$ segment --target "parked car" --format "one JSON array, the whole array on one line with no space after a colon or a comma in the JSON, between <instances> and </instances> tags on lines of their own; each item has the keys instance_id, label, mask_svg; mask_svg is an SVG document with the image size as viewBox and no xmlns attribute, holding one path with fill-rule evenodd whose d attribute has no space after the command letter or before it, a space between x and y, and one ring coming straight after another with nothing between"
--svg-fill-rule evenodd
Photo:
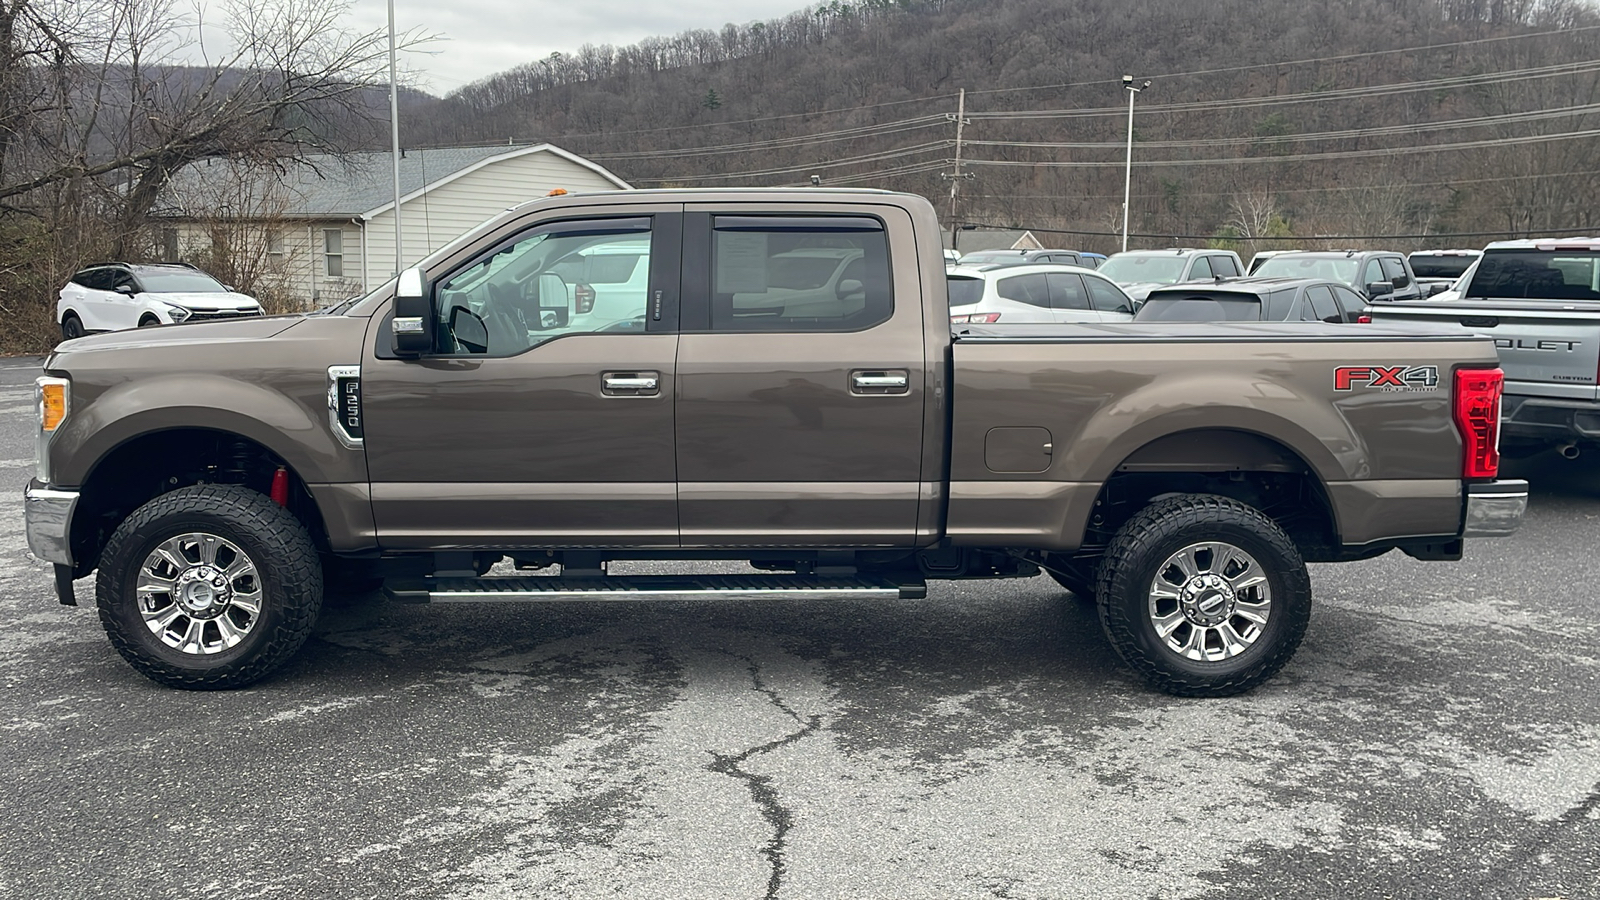
<instances>
[{"instance_id":1,"label":"parked car","mask_svg":"<svg viewBox=\"0 0 1600 900\"><path fill-rule=\"evenodd\" d=\"M946 271L952 324L983 324L1128 322L1133 319L1134 304L1130 298L1111 281L1086 268L1055 265L996 266L957 266Z\"/></svg>"},{"instance_id":2,"label":"parked car","mask_svg":"<svg viewBox=\"0 0 1600 900\"><path fill-rule=\"evenodd\" d=\"M1078 251L1055 249L1021 250L1004 249L969 252L959 258L958 265L1022 265L1040 263L1051 263L1096 268L1085 262L1084 255Z\"/></svg>"},{"instance_id":3,"label":"parked car","mask_svg":"<svg viewBox=\"0 0 1600 900\"><path fill-rule=\"evenodd\" d=\"M184 264L143 264L107 263L88 267L75 274L59 293L57 317L64 339L73 339L91 333L157 325L262 315L262 308L255 298L236 292L200 270Z\"/></svg>"},{"instance_id":4,"label":"parked car","mask_svg":"<svg viewBox=\"0 0 1600 900\"><path fill-rule=\"evenodd\" d=\"M1471 280L1481 260L1481 256L1471 263L1462 275L1453 281L1446 289L1422 298L1434 302L1450 302L1460 299L1462 290Z\"/></svg>"},{"instance_id":5,"label":"parked car","mask_svg":"<svg viewBox=\"0 0 1600 900\"><path fill-rule=\"evenodd\" d=\"M1490 243L1464 275L1459 298L1446 302L1373 305L1372 316L1380 321L1420 323L1437 330L1479 334L1494 339L1505 375L1502 444L1507 455L1526 455L1552 447L1570 459L1600 449L1600 238L1556 237Z\"/></svg>"},{"instance_id":6,"label":"parked car","mask_svg":"<svg viewBox=\"0 0 1600 900\"><path fill-rule=\"evenodd\" d=\"M1083 261L1082 265L1086 267L1097 269L1102 266L1108 257L1104 254L1089 252L1082 252L1079 254Z\"/></svg>"},{"instance_id":7,"label":"parked car","mask_svg":"<svg viewBox=\"0 0 1600 900\"><path fill-rule=\"evenodd\" d=\"M1152 291L1134 317L1135 322L1201 322L1246 321L1354 323L1371 321L1365 314L1367 300L1347 287L1327 280L1265 277L1247 277L1220 282L1180 285Z\"/></svg>"},{"instance_id":8,"label":"parked car","mask_svg":"<svg viewBox=\"0 0 1600 900\"><path fill-rule=\"evenodd\" d=\"M1425 250L1413 252L1406 258L1426 299L1451 289L1482 254L1482 250Z\"/></svg>"},{"instance_id":9,"label":"parked car","mask_svg":"<svg viewBox=\"0 0 1600 900\"><path fill-rule=\"evenodd\" d=\"M1045 572L1097 605L1106 640L1135 672L1174 695L1226 697L1264 683L1291 660L1313 616L1308 563L1367 559L1396 548L1421 559L1461 559L1466 540L1515 532L1526 508L1527 482L1497 479L1499 370L1493 342L1477 335L1315 326L1189 325L1183 340L1128 324L972 325L952 335L937 211L924 197L893 192L733 190L595 192L546 198L506 211L365 296L317 313L68 340L45 363L36 384L36 470L21 507L30 550L53 565L58 600L75 605L75 582L98 569L95 609L61 621L104 628L114 649L151 680L185 690L244 687L285 665L313 632L326 585L365 581L408 603L811 595L919 599L932 579L1030 578ZM519 311L520 298L493 289L510 276L563 292L552 249L648 241L650 281L630 300L642 333L488 329ZM742 308L732 302L785 282L786 255L812 250L860 252L862 302L853 287L792 315L788 299ZM443 305L489 263L486 307ZM606 570L622 560L664 560L701 568L660 575ZM716 572L728 560L751 564L761 574Z\"/></svg>"},{"instance_id":10,"label":"parked car","mask_svg":"<svg viewBox=\"0 0 1600 900\"><path fill-rule=\"evenodd\" d=\"M1344 284L1373 301L1398 301L1419 299L1424 296L1404 255L1391 251L1338 250L1334 251L1288 251L1267 259L1253 274L1263 276L1324 279Z\"/></svg>"},{"instance_id":11,"label":"parked car","mask_svg":"<svg viewBox=\"0 0 1600 900\"><path fill-rule=\"evenodd\" d=\"M1267 260L1287 252L1293 252L1288 250L1265 250L1257 252L1253 255L1248 267L1247 274L1252 275L1256 274L1260 266Z\"/></svg>"},{"instance_id":12,"label":"parked car","mask_svg":"<svg viewBox=\"0 0 1600 900\"><path fill-rule=\"evenodd\" d=\"M1126 251L1111 255L1097 271L1118 284L1135 302L1142 302L1151 291L1164 286L1219 277L1231 278L1243 275L1243 264L1234 251L1184 248Z\"/></svg>"}]
</instances>

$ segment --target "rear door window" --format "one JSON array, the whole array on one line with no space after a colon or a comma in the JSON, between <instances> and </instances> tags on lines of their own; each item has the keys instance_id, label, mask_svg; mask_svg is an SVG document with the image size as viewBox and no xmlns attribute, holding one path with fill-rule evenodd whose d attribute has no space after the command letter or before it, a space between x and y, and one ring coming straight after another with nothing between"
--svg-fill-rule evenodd
<instances>
[{"instance_id":1,"label":"rear door window","mask_svg":"<svg viewBox=\"0 0 1600 900\"><path fill-rule=\"evenodd\" d=\"M718 215L713 219L710 326L712 331L751 332L849 332L865 330L887 321L894 312L886 235L881 221L865 216L807 216L799 217Z\"/></svg>"},{"instance_id":2,"label":"rear door window","mask_svg":"<svg viewBox=\"0 0 1600 900\"><path fill-rule=\"evenodd\" d=\"M1046 277L1050 292L1053 308L1058 310L1077 311L1088 311L1090 307L1089 300L1081 278L1077 274L1065 273L1048 273Z\"/></svg>"},{"instance_id":3,"label":"rear door window","mask_svg":"<svg viewBox=\"0 0 1600 900\"><path fill-rule=\"evenodd\" d=\"M1045 274L1039 273L1002 278L997 284L997 292L1002 298L1045 309L1051 308L1049 290Z\"/></svg>"}]
</instances>

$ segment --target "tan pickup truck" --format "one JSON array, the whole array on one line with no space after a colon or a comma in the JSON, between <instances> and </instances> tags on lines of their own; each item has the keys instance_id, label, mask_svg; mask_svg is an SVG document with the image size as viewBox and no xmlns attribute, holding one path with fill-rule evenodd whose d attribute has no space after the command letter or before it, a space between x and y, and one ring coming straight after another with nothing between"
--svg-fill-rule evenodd
<instances>
[{"instance_id":1,"label":"tan pickup truck","mask_svg":"<svg viewBox=\"0 0 1600 900\"><path fill-rule=\"evenodd\" d=\"M951 329L937 219L925 199L880 191L612 192L538 200L501 214L365 297L313 315L160 327L67 341L48 359L41 379L38 475L25 494L30 548L55 566L61 601L74 604L72 580L96 570L99 616L117 650L144 675L179 688L247 685L284 664L309 634L327 591L384 589L397 601L569 600L830 592L891 598L923 596L927 580L1051 576L1097 605L1108 639L1132 668L1159 688L1182 695L1226 696L1260 684L1291 659L1309 620L1311 590L1305 562L1363 559L1397 548L1421 559L1459 559L1464 538L1511 533L1524 514L1526 484L1495 479L1500 376L1493 342L1467 334L1421 336L1362 325L1052 325ZM613 560L749 562L748 574L616 576L606 570Z\"/></svg>"}]
</instances>

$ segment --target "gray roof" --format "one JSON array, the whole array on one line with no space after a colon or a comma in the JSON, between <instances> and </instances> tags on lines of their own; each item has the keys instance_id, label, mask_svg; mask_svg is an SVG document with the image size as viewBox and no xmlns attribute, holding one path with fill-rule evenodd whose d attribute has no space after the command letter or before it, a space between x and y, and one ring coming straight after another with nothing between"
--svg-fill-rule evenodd
<instances>
[{"instance_id":1,"label":"gray roof","mask_svg":"<svg viewBox=\"0 0 1600 900\"><path fill-rule=\"evenodd\" d=\"M157 214L181 216L196 212L185 207L214 192L219 169L243 172L250 187L236 191L242 205L267 202L260 198L275 197L273 215L294 218L353 218L394 200L390 151L362 151L342 154L315 154L287 162L285 172L260 167L246 170L221 160L194 164L181 170L167 186ZM404 150L400 165L400 188L402 197L484 160L536 145L496 146Z\"/></svg>"},{"instance_id":2,"label":"gray roof","mask_svg":"<svg viewBox=\"0 0 1600 900\"><path fill-rule=\"evenodd\" d=\"M978 229L963 229L956 232L956 249L963 254L985 250L1004 249L1042 249L1042 245L1025 229L1000 229L980 228ZM943 243L946 247L950 246L948 230L943 235Z\"/></svg>"}]
</instances>

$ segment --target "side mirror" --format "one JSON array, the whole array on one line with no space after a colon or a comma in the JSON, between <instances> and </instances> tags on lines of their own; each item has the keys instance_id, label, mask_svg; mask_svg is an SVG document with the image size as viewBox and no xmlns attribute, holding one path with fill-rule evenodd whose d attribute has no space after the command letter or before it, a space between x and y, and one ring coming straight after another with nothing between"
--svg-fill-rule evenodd
<instances>
[{"instance_id":1,"label":"side mirror","mask_svg":"<svg viewBox=\"0 0 1600 900\"><path fill-rule=\"evenodd\" d=\"M856 279L841 279L836 286L836 294L841 298L863 293L865 289L864 283L860 280Z\"/></svg>"},{"instance_id":2,"label":"side mirror","mask_svg":"<svg viewBox=\"0 0 1600 900\"><path fill-rule=\"evenodd\" d=\"M1391 295L1394 291L1394 286L1389 282L1373 282L1366 285L1366 290L1370 298L1376 299L1381 296Z\"/></svg>"},{"instance_id":3,"label":"side mirror","mask_svg":"<svg viewBox=\"0 0 1600 900\"><path fill-rule=\"evenodd\" d=\"M122 284L118 284L113 287L113 291L120 294L131 296L135 293L132 285L124 283Z\"/></svg>"},{"instance_id":4,"label":"side mirror","mask_svg":"<svg viewBox=\"0 0 1600 900\"><path fill-rule=\"evenodd\" d=\"M392 331L394 351L400 355L414 356L430 352L434 349L434 318L430 294L420 267L404 270L399 276L393 308Z\"/></svg>"},{"instance_id":5,"label":"side mirror","mask_svg":"<svg viewBox=\"0 0 1600 900\"><path fill-rule=\"evenodd\" d=\"M569 325L571 313L571 299L566 282L557 274L547 272L539 276L537 284L538 290L538 322L528 322L529 327L538 330L562 329Z\"/></svg>"},{"instance_id":6,"label":"side mirror","mask_svg":"<svg viewBox=\"0 0 1600 900\"><path fill-rule=\"evenodd\" d=\"M1428 285L1426 296L1431 297L1450 289L1450 285L1446 283L1435 283Z\"/></svg>"}]
</instances>

